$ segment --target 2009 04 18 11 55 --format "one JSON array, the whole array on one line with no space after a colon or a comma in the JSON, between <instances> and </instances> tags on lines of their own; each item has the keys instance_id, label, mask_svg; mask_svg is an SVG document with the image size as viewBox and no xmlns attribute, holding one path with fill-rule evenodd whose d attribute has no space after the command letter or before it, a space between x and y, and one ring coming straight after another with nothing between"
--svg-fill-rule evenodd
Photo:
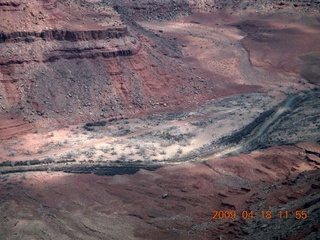
<instances>
[{"instance_id":1,"label":"2009 04 18 11 55","mask_svg":"<svg viewBox=\"0 0 320 240\"><path fill-rule=\"evenodd\" d=\"M298 220L304 220L308 218L308 215L307 210L298 210L292 211L284 210L274 211L274 212L270 210L261 210L260 212L256 212L251 210L244 210L240 212L238 212L235 210L213 210L212 212L213 214L212 219L215 220L224 220L245 219L243 220L258 218L265 219L269 220L274 218L283 219L294 218Z\"/></svg>"}]
</instances>

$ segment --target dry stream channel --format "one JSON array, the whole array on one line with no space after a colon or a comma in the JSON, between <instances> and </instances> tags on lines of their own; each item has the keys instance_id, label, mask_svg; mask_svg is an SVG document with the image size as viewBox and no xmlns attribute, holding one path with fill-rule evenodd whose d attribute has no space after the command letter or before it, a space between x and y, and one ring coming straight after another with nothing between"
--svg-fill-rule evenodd
<instances>
[{"instance_id":1,"label":"dry stream channel","mask_svg":"<svg viewBox=\"0 0 320 240\"><path fill-rule=\"evenodd\" d=\"M204 147L199 151L197 156L182 157L173 161L167 163L163 162L129 162L113 161L100 163L92 162L87 162L83 164L77 164L75 159L67 159L59 161L55 161L39 160L35 159L26 161L20 161L13 164L8 161L0 164L0 173L5 174L17 172L38 171L61 171L71 173L93 173L99 175L109 175L134 174L141 169L144 169L152 171L169 164L176 164L188 161L203 161L214 158L240 154L277 145L288 145L306 141L320 141L320 135L319 131L320 127L319 117L320 113L318 107L320 104L320 89L315 89L310 91L301 92L297 94L289 96L286 100L268 110L263 112L252 121L241 129L233 132L214 141Z\"/></svg>"}]
</instances>

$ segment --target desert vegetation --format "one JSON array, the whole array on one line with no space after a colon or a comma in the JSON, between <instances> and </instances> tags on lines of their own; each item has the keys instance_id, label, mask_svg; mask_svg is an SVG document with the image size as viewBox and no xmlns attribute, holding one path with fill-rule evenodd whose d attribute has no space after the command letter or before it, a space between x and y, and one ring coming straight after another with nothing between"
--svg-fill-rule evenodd
<instances>
[{"instance_id":1,"label":"desert vegetation","mask_svg":"<svg viewBox=\"0 0 320 240\"><path fill-rule=\"evenodd\" d=\"M295 239L316 239L319 234L320 205L319 198L320 131L319 48L319 1L275 1L265 0L253 1L133 0L56 0L12 1L0 0L0 162L0 239L217 239ZM285 219L241 219L243 209L260 213L266 210L276 213L300 209L308 214L308 219L295 219L293 215ZM212 209L237 211L239 218L214 221Z\"/></svg>"},{"instance_id":2,"label":"desert vegetation","mask_svg":"<svg viewBox=\"0 0 320 240\"><path fill-rule=\"evenodd\" d=\"M242 94L215 101L210 101L191 112L158 114L139 119L114 119L107 121L89 123L82 126L71 126L53 129L48 132L29 133L34 142L33 147L28 149L28 135L24 138L16 138L9 141L0 148L5 166L22 166L24 161L29 163L29 167L36 163L33 159L42 163L66 163L70 164L97 163L107 164L109 162L125 163L126 162L148 163L158 162L162 164L171 164L175 162L201 160L201 156L210 153L222 152L226 149L231 149L241 142L244 136L249 134L272 114L279 101L273 97L263 94ZM302 125L297 130L287 127L289 116L283 115L280 122L270 128L266 134L250 144L256 147L269 146L273 144L284 144L289 138L293 142L301 141L301 136L313 136L317 142L318 136L315 131L319 125L314 106L318 104L317 100L318 92L314 91L309 98L304 97L303 103L298 97L293 104L293 110L290 114L290 121L295 118L294 124ZM306 122L314 127L313 133L308 133ZM242 151L249 149L251 145L242 146ZM303 112L309 112L307 119ZM42 138L43 134L48 138Z\"/></svg>"},{"instance_id":3,"label":"desert vegetation","mask_svg":"<svg viewBox=\"0 0 320 240\"><path fill-rule=\"evenodd\" d=\"M210 101L191 112L171 112L163 114L157 114L139 119L112 119L107 121L89 122L82 126L68 126L52 129L48 133L44 132L29 134L33 141L33 148L28 148L28 135L24 138L14 140L20 144L11 144L9 140L6 147L5 143L0 150L4 153L7 161L14 162L18 160L24 160L37 159L41 161L46 159L52 162L67 161L71 160L75 163L82 163L90 161L91 163L124 162L156 162L169 164L191 159L192 157L214 151L220 151L229 146L218 143L218 140L233 134L238 129L246 126L262 113L278 103L275 99L264 94L243 94L219 100ZM43 135L48 136L43 139Z\"/></svg>"}]
</instances>

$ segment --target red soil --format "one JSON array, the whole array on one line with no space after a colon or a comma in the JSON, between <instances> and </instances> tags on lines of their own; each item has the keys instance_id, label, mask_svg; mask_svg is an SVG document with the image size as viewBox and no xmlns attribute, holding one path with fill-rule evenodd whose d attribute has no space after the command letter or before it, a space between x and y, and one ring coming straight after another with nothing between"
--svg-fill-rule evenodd
<instances>
[{"instance_id":1,"label":"red soil","mask_svg":"<svg viewBox=\"0 0 320 240\"><path fill-rule=\"evenodd\" d=\"M107 236L111 239L119 239L124 236L128 239L240 239L265 231L265 236L279 236L284 233L288 234L286 239L300 239L313 234L317 221L317 213L313 210L315 206L319 206L319 201L310 201L319 195L319 163L308 160L308 149L312 149L313 155L320 154L320 144L299 144L299 146L277 147L264 151L222 159L213 159L203 163L190 163L162 168L154 172L142 171L132 176L123 175L110 177L90 175L74 175L58 173L39 173L15 174L7 177L7 180L2 179L1 199L3 200L1 211L1 235L5 236L25 234L38 237L48 235L66 238L97 238ZM239 217L235 220L212 220L213 210L236 210ZM310 225L301 225L304 220L295 220L293 214L296 209L308 211ZM243 220L240 213L245 210L254 211L256 219ZM274 217L270 220L261 219L260 211L273 210ZM278 213L280 209L290 211L290 218L279 221ZM37 229L27 229L33 221L39 222ZM301 231L290 229L300 222ZM274 228L280 224L281 228ZM10 234L6 232L10 228Z\"/></svg>"}]
</instances>

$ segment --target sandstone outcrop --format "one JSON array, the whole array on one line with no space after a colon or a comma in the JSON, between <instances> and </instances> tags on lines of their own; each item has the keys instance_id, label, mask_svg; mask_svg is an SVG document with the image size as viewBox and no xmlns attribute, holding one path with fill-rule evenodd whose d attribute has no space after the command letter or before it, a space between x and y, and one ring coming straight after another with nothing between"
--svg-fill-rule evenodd
<instances>
[{"instance_id":1,"label":"sandstone outcrop","mask_svg":"<svg viewBox=\"0 0 320 240\"><path fill-rule=\"evenodd\" d=\"M173 107L192 101L194 97L202 91L201 82L192 82L192 73L187 65L179 61L179 52L173 44L162 39L134 24L127 25L115 10L105 4L94 4L84 1L11 1L1 0L0 5L0 10L2 21L0 25L0 119L0 129L4 130L3 122L13 118L21 124L36 122L46 122L59 121L73 123L122 115L127 115ZM4 132L0 135L11 136L18 132L11 128L12 133Z\"/></svg>"}]
</instances>

